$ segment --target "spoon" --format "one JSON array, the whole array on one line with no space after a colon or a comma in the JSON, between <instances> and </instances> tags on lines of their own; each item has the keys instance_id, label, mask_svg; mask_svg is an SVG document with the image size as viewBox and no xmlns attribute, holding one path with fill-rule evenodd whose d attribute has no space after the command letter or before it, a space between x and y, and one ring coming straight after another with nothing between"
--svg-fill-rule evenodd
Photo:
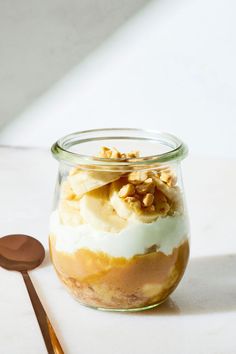
<instances>
[{"instance_id":1,"label":"spoon","mask_svg":"<svg viewBox=\"0 0 236 354\"><path fill-rule=\"evenodd\" d=\"M8 235L0 238L0 266L8 270L19 271L22 275L36 316L41 330L48 353L49 354L64 354L53 328L42 305L27 271L35 268L41 264L45 256L45 251L43 245L36 239L30 236L19 234L15 234L13 235Z\"/></svg>"}]
</instances>

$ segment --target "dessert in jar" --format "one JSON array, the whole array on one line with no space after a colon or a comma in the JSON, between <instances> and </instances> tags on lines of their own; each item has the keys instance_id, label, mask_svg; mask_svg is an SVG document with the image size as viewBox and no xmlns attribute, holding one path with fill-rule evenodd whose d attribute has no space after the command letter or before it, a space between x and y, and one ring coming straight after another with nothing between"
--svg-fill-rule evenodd
<instances>
[{"instance_id":1,"label":"dessert in jar","mask_svg":"<svg viewBox=\"0 0 236 354\"><path fill-rule=\"evenodd\" d=\"M189 258L189 228L181 178L180 162L187 153L187 148L179 139L169 134L132 129L103 129L72 134L59 140L52 148L53 153L60 162L59 174L54 206L50 219L50 251L53 264L60 279L80 303L100 309L121 310L141 310L156 306L164 301L175 289L184 273Z\"/></svg>"}]
</instances>

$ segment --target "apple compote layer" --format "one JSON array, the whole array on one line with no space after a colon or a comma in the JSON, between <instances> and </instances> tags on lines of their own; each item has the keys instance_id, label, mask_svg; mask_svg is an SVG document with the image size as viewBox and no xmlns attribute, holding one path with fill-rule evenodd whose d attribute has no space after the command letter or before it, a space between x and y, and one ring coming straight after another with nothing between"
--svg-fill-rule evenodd
<instances>
[{"instance_id":1,"label":"apple compote layer","mask_svg":"<svg viewBox=\"0 0 236 354\"><path fill-rule=\"evenodd\" d=\"M94 307L110 309L131 309L140 308L160 303L165 300L178 284L185 270L189 255L189 244L186 237L183 237L184 241L177 247L173 249L171 254L167 255L156 248L156 246L150 247L146 253L134 255L130 258L119 257L115 257L103 252L86 249L81 248L72 253L56 250L56 235L50 234L50 246L52 261L59 277L66 286L81 303Z\"/></svg>"}]
</instances>

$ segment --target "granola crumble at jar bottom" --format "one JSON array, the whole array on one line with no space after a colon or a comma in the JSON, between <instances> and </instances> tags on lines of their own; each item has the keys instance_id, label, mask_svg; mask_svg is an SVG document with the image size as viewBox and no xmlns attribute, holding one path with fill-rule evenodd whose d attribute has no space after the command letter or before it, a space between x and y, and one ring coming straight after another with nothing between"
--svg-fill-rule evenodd
<instances>
[{"instance_id":1,"label":"granola crumble at jar bottom","mask_svg":"<svg viewBox=\"0 0 236 354\"><path fill-rule=\"evenodd\" d=\"M60 161L58 182L56 190L54 207L50 220L50 251L53 264L60 279L81 304L101 309L125 311L142 310L156 306L164 301L175 289L184 273L189 258L189 229L186 208L184 201L180 167L180 161L186 156L187 148L180 140L169 134L132 129L106 129L75 133L59 140L52 148L54 156Z\"/></svg>"}]
</instances>

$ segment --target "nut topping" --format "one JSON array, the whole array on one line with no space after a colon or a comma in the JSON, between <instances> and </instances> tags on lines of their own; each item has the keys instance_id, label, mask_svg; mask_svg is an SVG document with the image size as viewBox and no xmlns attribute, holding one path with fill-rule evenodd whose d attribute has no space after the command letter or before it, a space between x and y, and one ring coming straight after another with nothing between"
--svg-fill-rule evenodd
<instances>
[{"instance_id":1,"label":"nut topping","mask_svg":"<svg viewBox=\"0 0 236 354\"><path fill-rule=\"evenodd\" d=\"M127 158L137 158L141 155L140 154L138 150L133 150L135 151L132 151L126 154Z\"/></svg>"},{"instance_id":2,"label":"nut topping","mask_svg":"<svg viewBox=\"0 0 236 354\"><path fill-rule=\"evenodd\" d=\"M148 173L145 171L133 171L135 172L131 172L128 177L129 182L133 184L138 185L144 182L148 177Z\"/></svg>"},{"instance_id":3,"label":"nut topping","mask_svg":"<svg viewBox=\"0 0 236 354\"><path fill-rule=\"evenodd\" d=\"M129 183L129 184L124 185L120 190L119 193L119 197L124 198L129 196L133 196L135 193L135 189L134 185L133 185Z\"/></svg>"},{"instance_id":4,"label":"nut topping","mask_svg":"<svg viewBox=\"0 0 236 354\"><path fill-rule=\"evenodd\" d=\"M164 216L177 210L178 206L176 202L179 193L176 186L177 178L176 176L169 166L161 166L160 168L146 171L134 171L123 175L123 182L121 183L121 187L118 191L118 196L124 200L137 214L147 215L149 213L157 213L157 215ZM127 153L122 153L114 147L110 148L103 146L100 150L99 157L106 158L122 159L124 160L132 158L134 159L140 156L139 151L134 150Z\"/></svg>"},{"instance_id":5,"label":"nut topping","mask_svg":"<svg viewBox=\"0 0 236 354\"><path fill-rule=\"evenodd\" d=\"M145 207L147 207L151 206L154 200L154 195L150 193L148 193L144 196L143 201L143 203Z\"/></svg>"},{"instance_id":6,"label":"nut topping","mask_svg":"<svg viewBox=\"0 0 236 354\"><path fill-rule=\"evenodd\" d=\"M104 146L101 147L101 148L98 156L102 158L111 158L112 151L108 148Z\"/></svg>"},{"instance_id":7,"label":"nut topping","mask_svg":"<svg viewBox=\"0 0 236 354\"><path fill-rule=\"evenodd\" d=\"M115 159L120 158L121 158L121 154L117 149L113 147L111 150L111 158L117 158Z\"/></svg>"},{"instance_id":8,"label":"nut topping","mask_svg":"<svg viewBox=\"0 0 236 354\"><path fill-rule=\"evenodd\" d=\"M114 147L110 148L103 146L102 146L98 155L98 157L105 158L113 158L117 159L120 158L124 159L137 158L139 157L139 151L132 151L128 153L122 153L119 151Z\"/></svg>"},{"instance_id":9,"label":"nut topping","mask_svg":"<svg viewBox=\"0 0 236 354\"><path fill-rule=\"evenodd\" d=\"M151 178L149 178L141 184L136 186L136 190L138 194L141 194L154 193L154 191L155 187L153 182ZM151 180L151 182L146 182L147 180Z\"/></svg>"},{"instance_id":10,"label":"nut topping","mask_svg":"<svg viewBox=\"0 0 236 354\"><path fill-rule=\"evenodd\" d=\"M160 179L168 185L171 186L171 187L176 185L177 179L176 175L174 175L174 173L170 171L170 169L162 171L161 170Z\"/></svg>"},{"instance_id":11,"label":"nut topping","mask_svg":"<svg viewBox=\"0 0 236 354\"><path fill-rule=\"evenodd\" d=\"M131 207L136 211L134 212L140 213L141 209L141 204L140 200L136 199L138 198L132 197L127 197L126 196L125 201L129 203Z\"/></svg>"}]
</instances>

